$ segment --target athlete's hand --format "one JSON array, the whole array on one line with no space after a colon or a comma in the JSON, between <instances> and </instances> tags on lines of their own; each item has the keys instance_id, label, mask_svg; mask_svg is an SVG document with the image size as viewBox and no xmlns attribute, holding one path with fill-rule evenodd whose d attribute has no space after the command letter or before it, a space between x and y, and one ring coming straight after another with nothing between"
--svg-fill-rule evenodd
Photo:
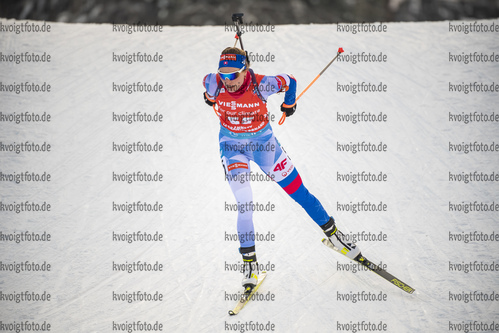
<instances>
[{"instance_id":1,"label":"athlete's hand","mask_svg":"<svg viewBox=\"0 0 499 333\"><path fill-rule=\"evenodd\" d=\"M296 105L296 103L291 106L283 103L281 105L281 111L285 113L286 113L286 117L293 115L296 110L297 103Z\"/></svg>"},{"instance_id":2,"label":"athlete's hand","mask_svg":"<svg viewBox=\"0 0 499 333\"><path fill-rule=\"evenodd\" d=\"M213 106L215 103L216 102L208 98L206 92L203 93L204 100L209 106Z\"/></svg>"}]
</instances>

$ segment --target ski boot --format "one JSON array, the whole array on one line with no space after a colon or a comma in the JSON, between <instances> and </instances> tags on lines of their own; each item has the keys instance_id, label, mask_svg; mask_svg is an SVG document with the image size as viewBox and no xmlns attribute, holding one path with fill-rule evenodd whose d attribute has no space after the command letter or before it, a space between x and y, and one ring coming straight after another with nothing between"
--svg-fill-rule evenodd
<instances>
[{"instance_id":1,"label":"ski boot","mask_svg":"<svg viewBox=\"0 0 499 333\"><path fill-rule=\"evenodd\" d=\"M259 270L254 246L246 248L240 248L240 252L243 258L243 271L244 277L242 281L242 284L245 289L249 288L252 289L257 285L258 281Z\"/></svg>"},{"instance_id":2,"label":"ski boot","mask_svg":"<svg viewBox=\"0 0 499 333\"><path fill-rule=\"evenodd\" d=\"M330 220L326 224L321 226L324 232L331 242L338 250L341 253L353 260L360 254L360 250L358 246L354 243L345 241L345 237L341 231L339 231L335 224L333 217L330 217Z\"/></svg>"}]
</instances>

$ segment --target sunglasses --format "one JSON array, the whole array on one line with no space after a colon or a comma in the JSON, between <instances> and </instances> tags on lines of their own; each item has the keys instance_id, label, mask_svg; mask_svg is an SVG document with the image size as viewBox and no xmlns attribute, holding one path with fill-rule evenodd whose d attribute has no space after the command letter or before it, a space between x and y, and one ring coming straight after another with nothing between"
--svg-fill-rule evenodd
<instances>
[{"instance_id":1,"label":"sunglasses","mask_svg":"<svg viewBox=\"0 0 499 333\"><path fill-rule=\"evenodd\" d=\"M246 66L244 66L244 67L237 71L228 73L221 73L219 68L218 73L219 74L222 80L227 80L225 79L232 80L233 80L239 77L240 74L245 70Z\"/></svg>"}]
</instances>

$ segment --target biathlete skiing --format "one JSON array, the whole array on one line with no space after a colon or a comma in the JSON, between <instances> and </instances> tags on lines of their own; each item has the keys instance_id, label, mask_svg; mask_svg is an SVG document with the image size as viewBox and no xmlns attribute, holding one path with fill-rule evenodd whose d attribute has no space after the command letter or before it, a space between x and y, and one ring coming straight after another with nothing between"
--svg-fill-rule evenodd
<instances>
[{"instance_id":1,"label":"biathlete skiing","mask_svg":"<svg viewBox=\"0 0 499 333\"><path fill-rule=\"evenodd\" d=\"M296 80L292 75L282 74L271 76L255 74L251 68L248 53L244 50L239 26L242 22L242 14L233 14L232 19L237 27L236 44L223 50L220 57L217 72L206 75L203 80L205 91L203 95L205 102L213 107L220 121L219 143L222 162L227 179L238 205L237 229L243 263L243 281L244 293L233 310L228 311L230 315L236 315L247 303L258 289L266 276L266 272L259 273L254 237L253 210L246 208L253 205L252 190L249 182L250 176L250 160L255 163L309 214L311 219L322 229L326 236L321 242L333 250L340 253L364 266L392 284L410 294L414 293L415 289L364 257L356 244L346 241L345 236L338 230L334 218L328 214L318 199L307 190L296 168L277 140L270 125L266 103L268 98L275 93L284 92L284 100L280 108L283 113L279 125L296 111L297 101L344 50L339 48L337 54L303 91L296 97ZM242 49L235 48L238 39Z\"/></svg>"},{"instance_id":2,"label":"biathlete skiing","mask_svg":"<svg viewBox=\"0 0 499 333\"><path fill-rule=\"evenodd\" d=\"M332 216L328 214L318 199L307 190L297 169L277 140L269 122L266 101L273 93L284 92L284 99L280 109L289 118L296 110L296 80L292 75L284 74L269 76L253 73L245 50L234 47L228 47L222 51L218 65L218 72L206 75L203 81L205 102L214 108L220 120L219 144L222 162L228 182L238 204L247 207L253 203L252 190L249 181L238 181L242 179L249 180L250 161L254 162L270 177L293 199L303 207L313 221L320 226L333 245L352 260L361 252L355 244L343 240L343 235L338 229ZM237 228L240 244L239 250L243 260L243 276L242 284L244 288L253 288L258 282L258 268L256 250L254 239L249 239L244 235L254 235L253 211L238 209Z\"/></svg>"}]
</instances>

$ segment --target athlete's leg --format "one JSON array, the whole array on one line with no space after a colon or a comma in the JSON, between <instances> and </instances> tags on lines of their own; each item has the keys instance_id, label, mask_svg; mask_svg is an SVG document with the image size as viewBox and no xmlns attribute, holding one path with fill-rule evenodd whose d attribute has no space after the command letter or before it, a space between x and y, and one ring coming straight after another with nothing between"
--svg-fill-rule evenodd
<instances>
[{"instance_id":1,"label":"athlete's leg","mask_svg":"<svg viewBox=\"0 0 499 333\"><path fill-rule=\"evenodd\" d=\"M266 174L267 174L283 188L287 194L291 196L297 203L301 205L313 220L320 226L325 225L330 219L330 217L316 197L310 193L304 185L300 176L297 170L288 156L277 141L273 134L265 138L268 142L262 142L262 148L268 147L273 148L272 152L266 151L255 155L255 161Z\"/></svg>"},{"instance_id":2,"label":"athlete's leg","mask_svg":"<svg viewBox=\"0 0 499 333\"><path fill-rule=\"evenodd\" d=\"M304 185L298 172L284 150L283 150L273 135L268 139L271 145L276 145L274 158L269 160L268 156L261 160L257 159L261 168L265 172L272 178L298 203L302 206L309 215L322 229L328 238L339 251L353 260L360 253L360 249L353 243L345 240L344 235L337 228L333 217L329 216L317 198L310 193ZM274 161L270 166L269 162Z\"/></svg>"},{"instance_id":3,"label":"athlete's leg","mask_svg":"<svg viewBox=\"0 0 499 333\"><path fill-rule=\"evenodd\" d=\"M250 165L248 157L242 149L242 142L238 140L231 140L222 136L220 143L221 156L227 180L235 197L238 209L237 225L237 229L240 246L239 250L243 259L243 275L242 286L257 285L258 269L255 247L254 234L254 226L252 218L253 214L252 203L252 190L249 181Z\"/></svg>"},{"instance_id":4,"label":"athlete's leg","mask_svg":"<svg viewBox=\"0 0 499 333\"><path fill-rule=\"evenodd\" d=\"M241 248L254 247L254 236L253 211L250 205L253 200L251 185L249 181L250 165L248 157L236 149L237 145L240 145L240 141L227 139L220 142L221 156L227 180L235 198L238 210L237 221L237 230Z\"/></svg>"}]
</instances>

